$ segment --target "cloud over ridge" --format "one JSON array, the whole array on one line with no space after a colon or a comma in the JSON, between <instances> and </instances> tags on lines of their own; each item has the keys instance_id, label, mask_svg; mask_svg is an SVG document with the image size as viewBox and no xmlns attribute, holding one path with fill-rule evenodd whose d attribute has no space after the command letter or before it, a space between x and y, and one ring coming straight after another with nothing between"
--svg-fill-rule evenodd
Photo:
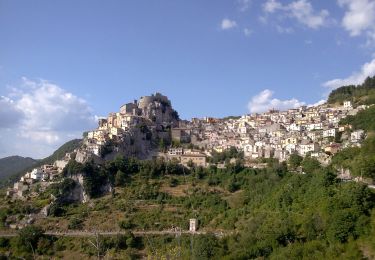
<instances>
[{"instance_id":1,"label":"cloud over ridge","mask_svg":"<svg viewBox=\"0 0 375 260\"><path fill-rule=\"evenodd\" d=\"M256 95L252 97L248 104L248 109L250 113L258 113L265 112L270 109L286 110L292 108L297 108L301 106L305 105L305 102L302 102L294 98L286 100L282 100L275 98L273 98L274 92L268 89L265 89Z\"/></svg>"}]
</instances>

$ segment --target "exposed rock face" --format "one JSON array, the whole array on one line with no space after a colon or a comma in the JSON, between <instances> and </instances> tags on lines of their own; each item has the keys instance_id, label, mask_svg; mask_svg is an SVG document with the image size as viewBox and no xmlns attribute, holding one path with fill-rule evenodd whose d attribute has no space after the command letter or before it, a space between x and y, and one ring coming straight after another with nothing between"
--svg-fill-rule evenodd
<instances>
[{"instance_id":1,"label":"exposed rock face","mask_svg":"<svg viewBox=\"0 0 375 260\"><path fill-rule=\"evenodd\" d=\"M157 124L161 124L165 123L170 124L176 124L179 118L176 111L172 108L171 103L167 97L160 94L161 93L156 93L155 95L142 97L141 98L138 103L138 107L140 108L144 117L148 119Z\"/></svg>"},{"instance_id":2,"label":"exposed rock face","mask_svg":"<svg viewBox=\"0 0 375 260\"><path fill-rule=\"evenodd\" d=\"M81 174L70 177L76 182L76 184L73 190L72 189L66 198L65 198L66 200L75 201L83 203L87 202L89 199L89 198L84 189L83 184L83 177Z\"/></svg>"}]
</instances>

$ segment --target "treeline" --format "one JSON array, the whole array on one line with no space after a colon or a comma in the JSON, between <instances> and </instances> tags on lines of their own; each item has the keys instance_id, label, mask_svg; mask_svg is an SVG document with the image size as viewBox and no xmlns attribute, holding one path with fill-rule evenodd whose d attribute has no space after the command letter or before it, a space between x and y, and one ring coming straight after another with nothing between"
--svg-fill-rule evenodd
<instances>
[{"instance_id":1,"label":"treeline","mask_svg":"<svg viewBox=\"0 0 375 260\"><path fill-rule=\"evenodd\" d=\"M338 88L332 91L329 96L327 102L330 104L338 103L342 103L347 100L352 101L355 105L370 104L375 104L375 76L373 77L368 77L362 84L357 86L353 85L345 86Z\"/></svg>"}]
</instances>

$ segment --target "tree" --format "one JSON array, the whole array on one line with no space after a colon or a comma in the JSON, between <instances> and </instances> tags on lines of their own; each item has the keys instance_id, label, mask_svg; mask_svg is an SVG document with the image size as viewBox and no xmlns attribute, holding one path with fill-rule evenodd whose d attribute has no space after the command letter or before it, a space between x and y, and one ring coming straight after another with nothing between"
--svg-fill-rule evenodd
<instances>
[{"instance_id":1,"label":"tree","mask_svg":"<svg viewBox=\"0 0 375 260\"><path fill-rule=\"evenodd\" d=\"M194 162L191 160L190 159L187 163L187 166L191 168L194 167Z\"/></svg>"},{"instance_id":2,"label":"tree","mask_svg":"<svg viewBox=\"0 0 375 260\"><path fill-rule=\"evenodd\" d=\"M201 235L196 238L193 245L193 255L194 259L212 259L219 250L218 251L219 244L217 239L214 235L210 234L206 235Z\"/></svg>"},{"instance_id":3,"label":"tree","mask_svg":"<svg viewBox=\"0 0 375 260\"><path fill-rule=\"evenodd\" d=\"M165 151L167 147L167 146L163 138L161 140L160 138L159 144L159 148L161 151Z\"/></svg>"},{"instance_id":4,"label":"tree","mask_svg":"<svg viewBox=\"0 0 375 260\"><path fill-rule=\"evenodd\" d=\"M43 236L44 230L37 226L27 226L19 231L18 236L18 243L22 251L31 252L35 253L39 241Z\"/></svg>"},{"instance_id":5,"label":"tree","mask_svg":"<svg viewBox=\"0 0 375 260\"><path fill-rule=\"evenodd\" d=\"M336 240L342 243L346 242L350 236L354 235L356 218L355 217L353 213L350 209L344 209L346 210L341 210L333 213L332 218L331 216L330 226L327 232L330 239L332 241Z\"/></svg>"},{"instance_id":6,"label":"tree","mask_svg":"<svg viewBox=\"0 0 375 260\"><path fill-rule=\"evenodd\" d=\"M302 161L303 161L303 157L295 153L294 153L292 154L291 154L289 158L288 163L291 168L291 169L296 170L296 168L300 166Z\"/></svg>"},{"instance_id":7,"label":"tree","mask_svg":"<svg viewBox=\"0 0 375 260\"><path fill-rule=\"evenodd\" d=\"M316 170L320 169L321 167L320 163L316 159L309 156L306 156L302 162L301 164L304 171L308 173L312 173Z\"/></svg>"},{"instance_id":8,"label":"tree","mask_svg":"<svg viewBox=\"0 0 375 260\"><path fill-rule=\"evenodd\" d=\"M115 177L115 186L124 186L126 183L126 179L127 177L125 173L120 170L118 170Z\"/></svg>"}]
</instances>

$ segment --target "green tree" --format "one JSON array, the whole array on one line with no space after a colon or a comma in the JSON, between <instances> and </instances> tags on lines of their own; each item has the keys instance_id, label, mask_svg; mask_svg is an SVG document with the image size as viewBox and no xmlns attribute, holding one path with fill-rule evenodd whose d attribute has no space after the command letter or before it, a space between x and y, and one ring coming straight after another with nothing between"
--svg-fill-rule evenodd
<instances>
[{"instance_id":1,"label":"green tree","mask_svg":"<svg viewBox=\"0 0 375 260\"><path fill-rule=\"evenodd\" d=\"M194 241L193 248L193 258L196 259L211 259L215 257L219 252L219 244L217 239L214 235L210 234L206 235L198 235Z\"/></svg>"},{"instance_id":2,"label":"green tree","mask_svg":"<svg viewBox=\"0 0 375 260\"><path fill-rule=\"evenodd\" d=\"M292 169L294 170L301 165L302 160L303 162L303 157L295 153L291 154L289 158L288 163L291 168Z\"/></svg>"},{"instance_id":3,"label":"green tree","mask_svg":"<svg viewBox=\"0 0 375 260\"><path fill-rule=\"evenodd\" d=\"M304 171L308 173L312 173L317 170L321 168L321 166L318 160L309 156L306 156L303 160L301 164L303 171Z\"/></svg>"},{"instance_id":4,"label":"green tree","mask_svg":"<svg viewBox=\"0 0 375 260\"><path fill-rule=\"evenodd\" d=\"M115 177L115 186L124 186L126 183L127 176L126 175L123 171L119 170L118 170Z\"/></svg>"},{"instance_id":5,"label":"green tree","mask_svg":"<svg viewBox=\"0 0 375 260\"><path fill-rule=\"evenodd\" d=\"M34 253L37 248L39 240L43 237L44 230L37 226L27 226L19 231L18 234L18 246L19 246L21 250L28 252L32 252Z\"/></svg>"}]
</instances>

